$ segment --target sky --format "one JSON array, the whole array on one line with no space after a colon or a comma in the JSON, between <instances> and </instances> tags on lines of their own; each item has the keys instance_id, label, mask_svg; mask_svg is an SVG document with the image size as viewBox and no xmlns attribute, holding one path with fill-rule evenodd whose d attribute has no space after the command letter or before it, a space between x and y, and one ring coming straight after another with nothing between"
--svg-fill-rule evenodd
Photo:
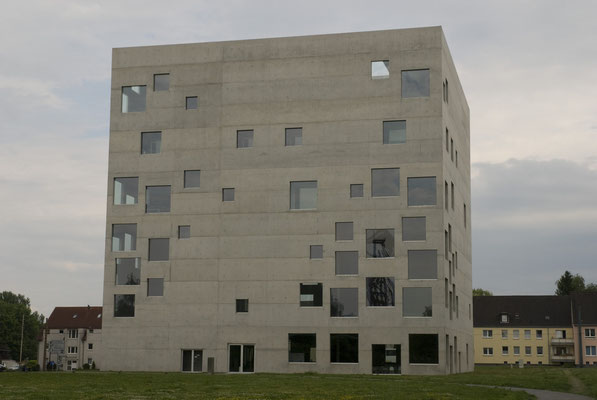
<instances>
[{"instance_id":1,"label":"sky","mask_svg":"<svg viewBox=\"0 0 597 400\"><path fill-rule=\"evenodd\" d=\"M54 306L102 305L109 123L109 96L112 48L134 46L246 39L433 26L442 26L471 109L473 285L500 294L554 294L554 283L566 269L583 276L587 282L597 282L597 23L597 2L580 0L570 3L549 0L453 1L396 1L306 0L295 2L279 0L157 1L26 0L5 2L0 17L0 291L9 290L30 297L33 309L49 316Z\"/></svg>"}]
</instances>

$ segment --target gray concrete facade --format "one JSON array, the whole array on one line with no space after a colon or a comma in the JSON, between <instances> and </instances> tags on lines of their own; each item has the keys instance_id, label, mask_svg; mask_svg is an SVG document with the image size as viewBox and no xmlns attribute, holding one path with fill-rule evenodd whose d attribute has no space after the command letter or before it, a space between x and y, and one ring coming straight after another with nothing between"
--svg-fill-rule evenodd
<instances>
[{"instance_id":1,"label":"gray concrete facade","mask_svg":"<svg viewBox=\"0 0 597 400\"><path fill-rule=\"evenodd\" d=\"M254 361L253 372L372 373L373 344L400 345L399 363L402 374L440 374L472 370L474 365L471 293L470 148L469 111L441 27L270 39L114 49L113 54L102 343L102 364L104 370L142 370L181 371L186 349L202 356L193 370L206 371L211 358L216 372L231 372L231 349ZM408 279L408 250L437 250L437 273L430 279ZM403 288L431 288L432 316L404 317ZM367 306L367 277L394 278L394 306ZM366 254L368 229L394 229L394 255L386 258L369 258ZM358 316L332 317L330 288L357 288ZM408 206L408 178L435 177L435 200L430 205ZM372 169L399 168L399 195L372 196ZM410 362L410 334L438 335L434 362ZM290 209L290 184L299 181L317 181L315 208ZM428 70L428 96L402 97L402 71ZM315 334L316 345L307 362L289 361L289 334ZM356 334L359 351L346 362L333 362L331 334ZM170 208L168 212L146 213L146 187L170 185ZM115 258L140 258L136 284L117 284ZM136 224L135 247L113 252L113 225ZM137 177L138 196L128 204L115 204L115 178ZM123 87L145 86L145 111L123 112ZM425 217L425 240L402 240L403 217ZM358 273L336 275L335 260L338 251L358 251ZM322 283L322 306L300 306L300 284ZM383 144L383 121L407 121L404 142ZM169 238L168 261L149 261L149 239ZM141 154L141 133L161 131L160 152ZM115 316L115 295L134 295L134 317ZM335 240L335 223L353 222L353 240ZM302 145L285 146L285 129L302 127ZM372 61L388 60L389 77L372 79ZM201 170L199 187L184 188L185 170ZM237 148L238 130L253 130L252 147ZM150 278L163 278L163 295L147 296ZM168 90L154 90L154 74L169 74ZM323 259L310 259L310 245L323 245ZM350 184L363 184L363 197L350 197ZM236 299L248 299L248 312L236 312ZM234 188L234 201L223 201L222 188ZM197 96L198 108L186 109L185 98ZM179 238L179 226L190 226L190 238Z\"/></svg>"}]
</instances>

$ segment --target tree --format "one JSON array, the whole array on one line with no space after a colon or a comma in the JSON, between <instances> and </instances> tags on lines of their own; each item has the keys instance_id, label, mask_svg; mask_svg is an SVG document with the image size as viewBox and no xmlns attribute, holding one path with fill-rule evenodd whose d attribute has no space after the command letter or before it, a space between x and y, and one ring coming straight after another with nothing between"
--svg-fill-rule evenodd
<instances>
[{"instance_id":1,"label":"tree","mask_svg":"<svg viewBox=\"0 0 597 400\"><path fill-rule=\"evenodd\" d=\"M8 291L0 292L0 347L6 347L10 352L11 357L15 360L19 360L21 337L21 329L22 323L24 320L23 337L23 349L22 356L23 360L28 359L37 359L37 355L38 343L37 338L43 325L45 319L43 315L31 311L29 298L19 294L15 294Z\"/></svg>"},{"instance_id":2,"label":"tree","mask_svg":"<svg viewBox=\"0 0 597 400\"><path fill-rule=\"evenodd\" d=\"M578 274L572 275L567 269L564 274L556 282L556 289L555 294L559 296L568 295L585 291L585 282L583 277ZM595 284L590 284L590 286L595 286Z\"/></svg>"},{"instance_id":3,"label":"tree","mask_svg":"<svg viewBox=\"0 0 597 400\"><path fill-rule=\"evenodd\" d=\"M477 288L473 289L473 296L493 296L493 294L491 291L485 290L481 288Z\"/></svg>"}]
</instances>

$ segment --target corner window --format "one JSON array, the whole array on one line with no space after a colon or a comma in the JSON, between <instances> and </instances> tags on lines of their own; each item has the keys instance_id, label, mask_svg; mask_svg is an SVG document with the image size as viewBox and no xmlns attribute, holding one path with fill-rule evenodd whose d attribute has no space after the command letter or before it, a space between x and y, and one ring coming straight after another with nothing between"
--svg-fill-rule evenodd
<instances>
[{"instance_id":1,"label":"corner window","mask_svg":"<svg viewBox=\"0 0 597 400\"><path fill-rule=\"evenodd\" d=\"M422 241L426 240L426 217L402 217L402 241Z\"/></svg>"},{"instance_id":2,"label":"corner window","mask_svg":"<svg viewBox=\"0 0 597 400\"><path fill-rule=\"evenodd\" d=\"M407 288L403 288L403 317L432 317L432 287L409 287Z\"/></svg>"},{"instance_id":3,"label":"corner window","mask_svg":"<svg viewBox=\"0 0 597 400\"><path fill-rule=\"evenodd\" d=\"M237 133L237 148L246 148L253 147L253 141L254 131L252 130L238 130Z\"/></svg>"},{"instance_id":4,"label":"corner window","mask_svg":"<svg viewBox=\"0 0 597 400\"><path fill-rule=\"evenodd\" d=\"M140 258L116 258L116 285L140 285Z\"/></svg>"},{"instance_id":5,"label":"corner window","mask_svg":"<svg viewBox=\"0 0 597 400\"><path fill-rule=\"evenodd\" d=\"M147 296L163 296L164 288L164 279L162 278L148 278L147 281Z\"/></svg>"},{"instance_id":6,"label":"corner window","mask_svg":"<svg viewBox=\"0 0 597 400\"><path fill-rule=\"evenodd\" d=\"M437 279L437 250L408 250L408 279Z\"/></svg>"},{"instance_id":7,"label":"corner window","mask_svg":"<svg viewBox=\"0 0 597 400\"><path fill-rule=\"evenodd\" d=\"M395 121L383 121L383 144L397 144L406 142L406 121L402 120Z\"/></svg>"},{"instance_id":8,"label":"corner window","mask_svg":"<svg viewBox=\"0 0 597 400\"><path fill-rule=\"evenodd\" d=\"M247 299L236 299L236 312L239 313L248 313L249 307L249 300Z\"/></svg>"},{"instance_id":9,"label":"corner window","mask_svg":"<svg viewBox=\"0 0 597 400\"><path fill-rule=\"evenodd\" d=\"M187 98L186 96L186 100L185 104L186 110L191 110L198 109L198 97L196 96L188 96Z\"/></svg>"},{"instance_id":10,"label":"corner window","mask_svg":"<svg viewBox=\"0 0 597 400\"><path fill-rule=\"evenodd\" d=\"M112 252L123 251L136 251L136 244L137 224L112 224Z\"/></svg>"},{"instance_id":11,"label":"corner window","mask_svg":"<svg viewBox=\"0 0 597 400\"><path fill-rule=\"evenodd\" d=\"M290 209L317 209L317 181L296 181L294 182L290 182Z\"/></svg>"},{"instance_id":12,"label":"corner window","mask_svg":"<svg viewBox=\"0 0 597 400\"><path fill-rule=\"evenodd\" d=\"M330 291L331 313L331 317L358 317L358 288L332 288Z\"/></svg>"},{"instance_id":13,"label":"corner window","mask_svg":"<svg viewBox=\"0 0 597 400\"><path fill-rule=\"evenodd\" d=\"M310 259L322 259L323 257L323 245L311 245L310 248Z\"/></svg>"},{"instance_id":14,"label":"corner window","mask_svg":"<svg viewBox=\"0 0 597 400\"><path fill-rule=\"evenodd\" d=\"M335 225L335 240L337 241L348 240L353 240L353 222L337 222Z\"/></svg>"},{"instance_id":15,"label":"corner window","mask_svg":"<svg viewBox=\"0 0 597 400\"><path fill-rule=\"evenodd\" d=\"M178 238L181 239L186 239L190 238L191 233L191 229L190 225L180 225L178 228Z\"/></svg>"},{"instance_id":16,"label":"corner window","mask_svg":"<svg viewBox=\"0 0 597 400\"><path fill-rule=\"evenodd\" d=\"M409 334L409 363L414 364L439 364L439 355L438 334Z\"/></svg>"},{"instance_id":17,"label":"corner window","mask_svg":"<svg viewBox=\"0 0 597 400\"><path fill-rule=\"evenodd\" d=\"M366 277L367 295L367 306L372 307L392 307L395 305L395 301L394 278L390 277Z\"/></svg>"},{"instance_id":18,"label":"corner window","mask_svg":"<svg viewBox=\"0 0 597 400\"><path fill-rule=\"evenodd\" d=\"M421 69L417 70L406 70L402 71L402 98L423 97L429 97L430 93L430 86L429 69Z\"/></svg>"},{"instance_id":19,"label":"corner window","mask_svg":"<svg viewBox=\"0 0 597 400\"><path fill-rule=\"evenodd\" d=\"M436 177L416 177L416 178L407 178L408 194L408 206L435 206L437 197L436 192Z\"/></svg>"},{"instance_id":20,"label":"corner window","mask_svg":"<svg viewBox=\"0 0 597 400\"><path fill-rule=\"evenodd\" d=\"M291 146L302 145L302 129L303 128L300 127L296 128L286 128L285 131L285 145L287 146Z\"/></svg>"},{"instance_id":21,"label":"corner window","mask_svg":"<svg viewBox=\"0 0 597 400\"><path fill-rule=\"evenodd\" d=\"M200 186L200 170L185 170L184 173L184 188L199 188Z\"/></svg>"},{"instance_id":22,"label":"corner window","mask_svg":"<svg viewBox=\"0 0 597 400\"><path fill-rule=\"evenodd\" d=\"M353 198L362 198L364 194L364 185L362 184L351 184L350 187L350 197Z\"/></svg>"},{"instance_id":23,"label":"corner window","mask_svg":"<svg viewBox=\"0 0 597 400\"><path fill-rule=\"evenodd\" d=\"M335 275L358 275L358 251L336 251L335 256Z\"/></svg>"},{"instance_id":24,"label":"corner window","mask_svg":"<svg viewBox=\"0 0 597 400\"><path fill-rule=\"evenodd\" d=\"M359 348L358 341L358 334L330 334L330 363L358 363Z\"/></svg>"},{"instance_id":25,"label":"corner window","mask_svg":"<svg viewBox=\"0 0 597 400\"><path fill-rule=\"evenodd\" d=\"M149 248L148 261L169 261L169 238L154 238L149 240Z\"/></svg>"},{"instance_id":26,"label":"corner window","mask_svg":"<svg viewBox=\"0 0 597 400\"><path fill-rule=\"evenodd\" d=\"M311 284L301 283L300 286L300 307L322 307L322 292L323 288L322 283L315 283Z\"/></svg>"},{"instance_id":27,"label":"corner window","mask_svg":"<svg viewBox=\"0 0 597 400\"><path fill-rule=\"evenodd\" d=\"M182 372L202 372L202 356L203 358L202 350L198 349L192 350L182 350Z\"/></svg>"},{"instance_id":28,"label":"corner window","mask_svg":"<svg viewBox=\"0 0 597 400\"><path fill-rule=\"evenodd\" d=\"M172 188L168 185L169 186L146 186L146 213L155 213L170 212L171 200L170 193Z\"/></svg>"},{"instance_id":29,"label":"corner window","mask_svg":"<svg viewBox=\"0 0 597 400\"><path fill-rule=\"evenodd\" d=\"M142 112L146 110L146 86L123 86L122 89L122 113L137 112Z\"/></svg>"},{"instance_id":30,"label":"corner window","mask_svg":"<svg viewBox=\"0 0 597 400\"><path fill-rule=\"evenodd\" d=\"M296 334L290 333L288 336L289 362L316 362L316 334Z\"/></svg>"},{"instance_id":31,"label":"corner window","mask_svg":"<svg viewBox=\"0 0 597 400\"><path fill-rule=\"evenodd\" d=\"M141 132L141 154L159 154L161 151L161 138L162 134L159 130L155 132Z\"/></svg>"},{"instance_id":32,"label":"corner window","mask_svg":"<svg viewBox=\"0 0 597 400\"><path fill-rule=\"evenodd\" d=\"M230 201L234 201L235 197L235 189L233 188L223 188L222 191L222 201L226 202Z\"/></svg>"},{"instance_id":33,"label":"corner window","mask_svg":"<svg viewBox=\"0 0 597 400\"><path fill-rule=\"evenodd\" d=\"M131 177L129 178L114 178L114 190L113 195L114 205L130 205L138 203L138 177Z\"/></svg>"},{"instance_id":34,"label":"corner window","mask_svg":"<svg viewBox=\"0 0 597 400\"><path fill-rule=\"evenodd\" d=\"M389 69L389 60L380 60L376 61L371 61L371 75L372 79L388 79L390 74Z\"/></svg>"},{"instance_id":35,"label":"corner window","mask_svg":"<svg viewBox=\"0 0 597 400\"><path fill-rule=\"evenodd\" d=\"M385 258L394 257L394 229L366 229L366 252L367 258Z\"/></svg>"},{"instance_id":36,"label":"corner window","mask_svg":"<svg viewBox=\"0 0 597 400\"><path fill-rule=\"evenodd\" d=\"M169 79L170 75L168 73L165 73L161 74L154 74L154 91L168 91L169 89Z\"/></svg>"},{"instance_id":37,"label":"corner window","mask_svg":"<svg viewBox=\"0 0 597 400\"><path fill-rule=\"evenodd\" d=\"M135 313L135 295L131 294L119 294L114 296L114 317L134 317Z\"/></svg>"},{"instance_id":38,"label":"corner window","mask_svg":"<svg viewBox=\"0 0 597 400\"><path fill-rule=\"evenodd\" d=\"M371 193L372 197L400 196L400 183L399 168L384 168L382 169L371 169Z\"/></svg>"}]
</instances>

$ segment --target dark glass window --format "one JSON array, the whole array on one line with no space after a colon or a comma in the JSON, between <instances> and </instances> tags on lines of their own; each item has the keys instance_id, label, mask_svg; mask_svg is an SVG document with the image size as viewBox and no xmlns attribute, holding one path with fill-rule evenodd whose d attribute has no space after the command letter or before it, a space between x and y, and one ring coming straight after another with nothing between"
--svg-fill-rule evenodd
<instances>
[{"instance_id":1,"label":"dark glass window","mask_svg":"<svg viewBox=\"0 0 597 400\"><path fill-rule=\"evenodd\" d=\"M135 224L112 224L112 252L121 251L136 251L137 225Z\"/></svg>"},{"instance_id":2,"label":"dark glass window","mask_svg":"<svg viewBox=\"0 0 597 400\"><path fill-rule=\"evenodd\" d=\"M375 374L401 374L401 345L389 344L372 344L372 364L373 368L372 372Z\"/></svg>"},{"instance_id":3,"label":"dark glass window","mask_svg":"<svg viewBox=\"0 0 597 400\"><path fill-rule=\"evenodd\" d=\"M323 288L322 283L307 284L301 283L300 286L300 307L322 307L322 292Z\"/></svg>"},{"instance_id":4,"label":"dark glass window","mask_svg":"<svg viewBox=\"0 0 597 400\"><path fill-rule=\"evenodd\" d=\"M408 250L408 279L437 279L437 250Z\"/></svg>"},{"instance_id":5,"label":"dark glass window","mask_svg":"<svg viewBox=\"0 0 597 400\"><path fill-rule=\"evenodd\" d=\"M428 97L430 94L430 86L429 69L421 69L417 70L406 70L402 71L402 98L419 97Z\"/></svg>"},{"instance_id":6,"label":"dark glass window","mask_svg":"<svg viewBox=\"0 0 597 400\"><path fill-rule=\"evenodd\" d=\"M438 334L409 334L409 362L412 364L438 364L439 360Z\"/></svg>"},{"instance_id":7,"label":"dark glass window","mask_svg":"<svg viewBox=\"0 0 597 400\"><path fill-rule=\"evenodd\" d=\"M300 128L286 128L285 131L285 145L288 146L292 146L301 145L302 143L302 128L298 127Z\"/></svg>"},{"instance_id":8,"label":"dark glass window","mask_svg":"<svg viewBox=\"0 0 597 400\"><path fill-rule=\"evenodd\" d=\"M134 317L135 313L135 295L129 294L120 294L118 295L114 295L114 317Z\"/></svg>"},{"instance_id":9,"label":"dark glass window","mask_svg":"<svg viewBox=\"0 0 597 400\"><path fill-rule=\"evenodd\" d=\"M153 213L170 212L171 200L170 191L171 193L171 186L146 186L146 213Z\"/></svg>"},{"instance_id":10,"label":"dark glass window","mask_svg":"<svg viewBox=\"0 0 597 400\"><path fill-rule=\"evenodd\" d=\"M200 187L200 170L185 170L184 173L184 188L196 188Z\"/></svg>"},{"instance_id":11,"label":"dark glass window","mask_svg":"<svg viewBox=\"0 0 597 400\"><path fill-rule=\"evenodd\" d=\"M140 258L116 258L116 285L140 285Z\"/></svg>"},{"instance_id":12,"label":"dark glass window","mask_svg":"<svg viewBox=\"0 0 597 400\"><path fill-rule=\"evenodd\" d=\"M236 312L239 313L247 313L249 309L249 300L247 299L236 299Z\"/></svg>"},{"instance_id":13,"label":"dark glass window","mask_svg":"<svg viewBox=\"0 0 597 400\"><path fill-rule=\"evenodd\" d=\"M330 291L331 313L331 317L354 317L358 316L358 288L332 288Z\"/></svg>"},{"instance_id":14,"label":"dark glass window","mask_svg":"<svg viewBox=\"0 0 597 400\"><path fill-rule=\"evenodd\" d=\"M154 238L149 240L149 250L148 261L169 261L169 238Z\"/></svg>"},{"instance_id":15,"label":"dark glass window","mask_svg":"<svg viewBox=\"0 0 597 400\"><path fill-rule=\"evenodd\" d=\"M254 131L252 130L238 130L237 133L237 148L246 148L253 147L253 143Z\"/></svg>"},{"instance_id":16,"label":"dark glass window","mask_svg":"<svg viewBox=\"0 0 597 400\"><path fill-rule=\"evenodd\" d=\"M358 354L358 334L330 334L330 363L358 363L359 359Z\"/></svg>"},{"instance_id":17,"label":"dark glass window","mask_svg":"<svg viewBox=\"0 0 597 400\"><path fill-rule=\"evenodd\" d=\"M311 245L310 248L310 258L313 259L322 259L323 257L323 245Z\"/></svg>"},{"instance_id":18,"label":"dark glass window","mask_svg":"<svg viewBox=\"0 0 597 400\"><path fill-rule=\"evenodd\" d=\"M394 229L366 229L366 252L368 258L381 258L394 257Z\"/></svg>"},{"instance_id":19,"label":"dark glass window","mask_svg":"<svg viewBox=\"0 0 597 400\"><path fill-rule=\"evenodd\" d=\"M154 74L154 91L168 91L169 89L169 79L170 75L168 73L165 73L161 74Z\"/></svg>"},{"instance_id":20,"label":"dark glass window","mask_svg":"<svg viewBox=\"0 0 597 400\"><path fill-rule=\"evenodd\" d=\"M163 296L164 286L164 279L162 278L148 278L147 281L147 296Z\"/></svg>"},{"instance_id":21,"label":"dark glass window","mask_svg":"<svg viewBox=\"0 0 597 400\"><path fill-rule=\"evenodd\" d=\"M367 293L367 306L378 307L395 306L395 299L394 278L390 277L366 277Z\"/></svg>"},{"instance_id":22,"label":"dark glass window","mask_svg":"<svg viewBox=\"0 0 597 400\"><path fill-rule=\"evenodd\" d=\"M336 222L335 227L335 239L336 241L347 240L353 240L353 222Z\"/></svg>"},{"instance_id":23,"label":"dark glass window","mask_svg":"<svg viewBox=\"0 0 597 400\"><path fill-rule=\"evenodd\" d=\"M436 205L436 177L417 177L415 178L408 178L407 182L408 190L408 206L432 206Z\"/></svg>"},{"instance_id":24,"label":"dark glass window","mask_svg":"<svg viewBox=\"0 0 597 400\"><path fill-rule=\"evenodd\" d=\"M403 290L403 317L432 317L432 287L405 287Z\"/></svg>"},{"instance_id":25,"label":"dark glass window","mask_svg":"<svg viewBox=\"0 0 597 400\"><path fill-rule=\"evenodd\" d=\"M138 203L138 177L131 177L129 178L114 178L114 188L113 199L115 205L129 205Z\"/></svg>"},{"instance_id":26,"label":"dark glass window","mask_svg":"<svg viewBox=\"0 0 597 400\"><path fill-rule=\"evenodd\" d=\"M381 169L371 169L371 193L372 197L399 196L400 192L400 183L399 168L385 168Z\"/></svg>"},{"instance_id":27,"label":"dark glass window","mask_svg":"<svg viewBox=\"0 0 597 400\"><path fill-rule=\"evenodd\" d=\"M182 350L182 359L183 363L182 367L182 371L189 372L202 372L202 350Z\"/></svg>"},{"instance_id":28,"label":"dark glass window","mask_svg":"<svg viewBox=\"0 0 597 400\"><path fill-rule=\"evenodd\" d=\"M335 275L358 275L358 251L337 251L335 254Z\"/></svg>"},{"instance_id":29,"label":"dark glass window","mask_svg":"<svg viewBox=\"0 0 597 400\"><path fill-rule=\"evenodd\" d=\"M316 334L294 334L290 333L288 336L289 358L289 362L316 362Z\"/></svg>"},{"instance_id":30,"label":"dark glass window","mask_svg":"<svg viewBox=\"0 0 597 400\"><path fill-rule=\"evenodd\" d=\"M162 132L141 132L141 154L157 154L161 152L161 146Z\"/></svg>"},{"instance_id":31,"label":"dark glass window","mask_svg":"<svg viewBox=\"0 0 597 400\"><path fill-rule=\"evenodd\" d=\"M235 189L233 188L223 188L222 191L222 201L234 201L235 197Z\"/></svg>"},{"instance_id":32,"label":"dark glass window","mask_svg":"<svg viewBox=\"0 0 597 400\"><path fill-rule=\"evenodd\" d=\"M294 182L290 182L290 209L317 209L317 181L296 181Z\"/></svg>"},{"instance_id":33,"label":"dark glass window","mask_svg":"<svg viewBox=\"0 0 597 400\"><path fill-rule=\"evenodd\" d=\"M135 112L142 112L146 110L146 86L123 86L122 89L122 113Z\"/></svg>"},{"instance_id":34,"label":"dark glass window","mask_svg":"<svg viewBox=\"0 0 597 400\"><path fill-rule=\"evenodd\" d=\"M406 142L406 120L398 120L394 121L383 121L383 144L397 144Z\"/></svg>"},{"instance_id":35,"label":"dark glass window","mask_svg":"<svg viewBox=\"0 0 597 400\"><path fill-rule=\"evenodd\" d=\"M402 217L402 241L413 241L426 240L426 217Z\"/></svg>"}]
</instances>

